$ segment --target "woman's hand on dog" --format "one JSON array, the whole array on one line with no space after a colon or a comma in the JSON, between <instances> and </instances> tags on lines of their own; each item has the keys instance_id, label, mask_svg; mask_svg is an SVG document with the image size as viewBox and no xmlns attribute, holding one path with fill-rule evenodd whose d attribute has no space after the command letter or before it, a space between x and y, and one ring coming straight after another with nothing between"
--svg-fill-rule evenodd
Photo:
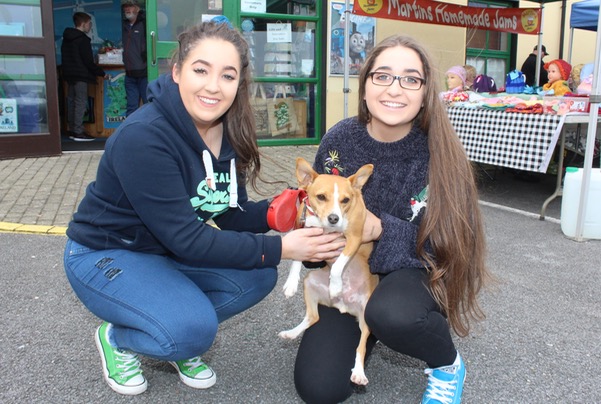
<instances>
[{"instance_id":1,"label":"woman's hand on dog","mask_svg":"<svg viewBox=\"0 0 601 404\"><path fill-rule=\"evenodd\" d=\"M362 242L366 243L379 240L381 237L383 230L381 220L371 212L367 210L367 213L364 225L362 238Z\"/></svg>"},{"instance_id":2,"label":"woman's hand on dog","mask_svg":"<svg viewBox=\"0 0 601 404\"><path fill-rule=\"evenodd\" d=\"M346 243L344 238L341 233L330 233L324 234L323 228L304 228L295 230L282 237L282 259L290 259L300 261L308 261L315 262L337 258L340 254Z\"/></svg>"}]
</instances>

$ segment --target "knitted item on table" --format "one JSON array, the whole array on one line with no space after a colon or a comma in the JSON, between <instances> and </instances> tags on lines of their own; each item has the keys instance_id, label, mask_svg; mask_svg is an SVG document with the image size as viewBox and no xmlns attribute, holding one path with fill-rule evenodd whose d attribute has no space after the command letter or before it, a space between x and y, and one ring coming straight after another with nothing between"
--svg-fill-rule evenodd
<instances>
[{"instance_id":1,"label":"knitted item on table","mask_svg":"<svg viewBox=\"0 0 601 404\"><path fill-rule=\"evenodd\" d=\"M543 86L543 91L548 92L546 95L550 95L561 96L571 91L567 81L559 80L552 83L548 83L544 85ZM553 90L553 92L551 95L551 90Z\"/></svg>"}]
</instances>

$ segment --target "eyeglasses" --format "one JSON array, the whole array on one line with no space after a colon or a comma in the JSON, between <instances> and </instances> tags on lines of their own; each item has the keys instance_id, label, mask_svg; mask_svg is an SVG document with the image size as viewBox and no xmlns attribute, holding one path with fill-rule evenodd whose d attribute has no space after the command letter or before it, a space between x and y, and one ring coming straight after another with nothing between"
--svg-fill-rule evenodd
<instances>
[{"instance_id":1,"label":"eyeglasses","mask_svg":"<svg viewBox=\"0 0 601 404\"><path fill-rule=\"evenodd\" d=\"M382 72L370 72L369 75L373 84L380 86L391 86L394 81L398 79L399 84L403 89L412 90L419 90L425 82L425 79L419 77L413 76L397 76Z\"/></svg>"}]
</instances>

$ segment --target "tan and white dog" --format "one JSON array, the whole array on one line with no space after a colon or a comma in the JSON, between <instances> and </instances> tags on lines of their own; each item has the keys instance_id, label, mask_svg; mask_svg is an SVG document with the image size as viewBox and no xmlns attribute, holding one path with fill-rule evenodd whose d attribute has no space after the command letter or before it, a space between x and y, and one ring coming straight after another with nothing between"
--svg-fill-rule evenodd
<instances>
[{"instance_id":1,"label":"tan and white dog","mask_svg":"<svg viewBox=\"0 0 601 404\"><path fill-rule=\"evenodd\" d=\"M304 280L304 298L307 312L301 323L292 329L280 332L278 336L288 339L295 339L307 328L319 321L318 304L339 309L340 313L349 313L357 318L361 332L360 342L357 348L354 368L350 380L359 385L365 385L369 382L365 375L364 364L367 340L370 332L364 318L364 313L367 302L378 282L378 277L370 273L368 259L373 247L373 243L362 244L362 234L367 211L362 197L361 190L373 171L373 165L369 164L363 166L354 174L347 178L340 176L316 173L305 159L298 158L296 162L296 174L300 188L306 192L307 196L301 204L297 220L297 227L322 227L328 232L342 232L346 238L346 244L340 256L333 262L328 262L326 267L308 273ZM296 293L302 267L302 262L294 261L288 278L284 286L284 293L288 298Z\"/></svg>"}]
</instances>

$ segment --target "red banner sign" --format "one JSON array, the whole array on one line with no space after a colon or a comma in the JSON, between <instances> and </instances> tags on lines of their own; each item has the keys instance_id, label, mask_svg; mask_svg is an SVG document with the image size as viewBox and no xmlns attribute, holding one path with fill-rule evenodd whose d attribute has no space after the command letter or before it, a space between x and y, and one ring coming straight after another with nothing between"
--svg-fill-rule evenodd
<instances>
[{"instance_id":1,"label":"red banner sign","mask_svg":"<svg viewBox=\"0 0 601 404\"><path fill-rule=\"evenodd\" d=\"M428 0L354 0L353 14L365 16L398 20L481 29L521 34L538 34L540 29L541 8L485 8L464 6Z\"/></svg>"}]
</instances>

